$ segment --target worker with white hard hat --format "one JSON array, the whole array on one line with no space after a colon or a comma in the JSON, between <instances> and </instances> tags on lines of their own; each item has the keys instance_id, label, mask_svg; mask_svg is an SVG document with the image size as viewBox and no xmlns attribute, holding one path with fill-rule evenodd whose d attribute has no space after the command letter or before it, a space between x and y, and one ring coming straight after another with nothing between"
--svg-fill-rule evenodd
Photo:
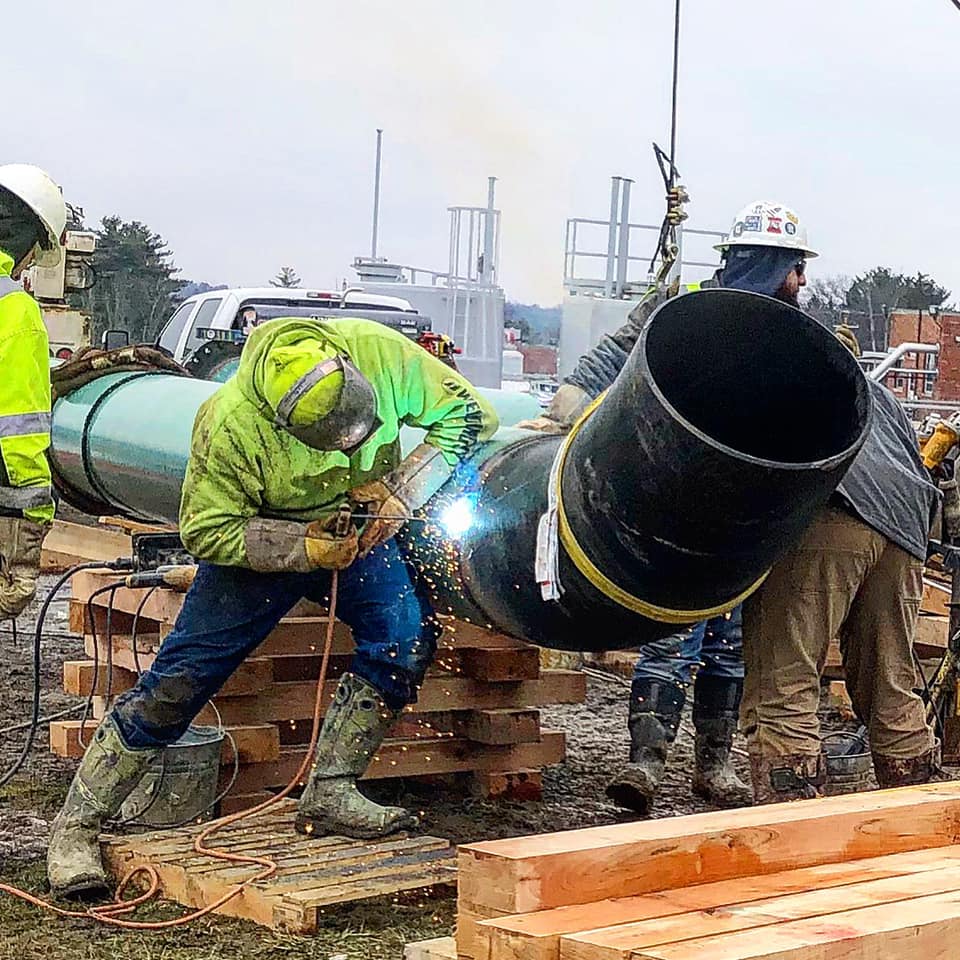
<instances>
[{"instance_id":1,"label":"worker with white hard hat","mask_svg":"<svg viewBox=\"0 0 960 960\"><path fill-rule=\"evenodd\" d=\"M608 785L607 794L616 804L644 815L650 811L660 786L669 750L676 736L689 688L693 687L696 762L692 784L693 791L715 805L730 807L751 803L751 788L736 774L730 759L744 679L740 608L642 647L634 671L629 712L630 758ZM725 263L713 279L670 289L654 288L629 315L627 323L581 358L572 374L565 380L544 417L519 425L548 432L565 432L587 404L609 386L620 371L649 316L671 295L694 292L702 287L720 286L760 293L796 305L799 290L805 283L805 260L817 254L810 248L804 223L793 210L779 203L759 201L749 204L735 216L729 235L717 246Z\"/></svg>"},{"instance_id":2,"label":"worker with white hard hat","mask_svg":"<svg viewBox=\"0 0 960 960\"><path fill-rule=\"evenodd\" d=\"M48 336L38 304L17 280L29 265L56 266L62 255L61 239L66 225L66 209L59 188L43 170L28 164L0 164L0 618L16 617L35 595L42 541L54 515L50 469L45 455L50 441L50 416L51 404Z\"/></svg>"},{"instance_id":3,"label":"worker with white hard hat","mask_svg":"<svg viewBox=\"0 0 960 960\"><path fill-rule=\"evenodd\" d=\"M636 666L630 706L631 759L607 789L616 802L645 813L653 799L694 672L694 723L697 733L694 790L717 805L739 794L728 760L738 711L750 754L754 800L764 802L816 796L825 782L818 718L820 671L830 640L839 638L853 707L868 730L876 777L882 788L940 780L939 747L917 691L920 683L910 651L922 589L921 575L931 518L939 496L920 460L912 425L892 394L876 381L869 382L873 410L868 438L827 507L815 519L800 542L776 563L759 589L727 620L720 618L644 647ZM801 218L783 204L758 201L739 211L728 235L717 247L725 259L714 280L720 286L758 292L794 304L805 281L806 260L814 256ZM670 293L657 289L631 312L627 324L583 357L558 393L545 418L529 425L561 433L616 377L648 318ZM859 348L852 330L840 328L836 335L856 354Z\"/></svg>"}]
</instances>

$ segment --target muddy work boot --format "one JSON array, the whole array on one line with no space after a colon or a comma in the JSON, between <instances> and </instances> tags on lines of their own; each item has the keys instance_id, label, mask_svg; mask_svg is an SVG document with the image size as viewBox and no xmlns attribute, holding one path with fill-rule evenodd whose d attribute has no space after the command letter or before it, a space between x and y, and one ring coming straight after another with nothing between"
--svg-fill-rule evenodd
<instances>
[{"instance_id":1,"label":"muddy work boot","mask_svg":"<svg viewBox=\"0 0 960 960\"><path fill-rule=\"evenodd\" d=\"M914 785L933 782L944 782L954 779L940 767L940 748L936 747L926 753L917 757L902 759L892 758L873 754L873 764L878 784L882 789Z\"/></svg>"},{"instance_id":2,"label":"muddy work boot","mask_svg":"<svg viewBox=\"0 0 960 960\"><path fill-rule=\"evenodd\" d=\"M715 806L727 808L750 806L753 801L752 789L736 775L731 760L733 739L737 729L739 708L743 686L742 679L707 676L700 674L695 682L693 716L696 731L695 746L695 767L692 784L692 792Z\"/></svg>"},{"instance_id":3,"label":"muddy work boot","mask_svg":"<svg viewBox=\"0 0 960 960\"><path fill-rule=\"evenodd\" d=\"M643 815L648 815L659 787L670 747L676 736L685 699L684 689L678 685L645 678L634 678L631 690L628 724L631 739L630 760L606 788L606 795L617 805Z\"/></svg>"},{"instance_id":4,"label":"muddy work boot","mask_svg":"<svg viewBox=\"0 0 960 960\"><path fill-rule=\"evenodd\" d=\"M362 839L378 837L417 826L417 818L405 809L380 805L365 797L357 787L357 782L399 714L386 707L378 690L359 676L348 673L342 677L320 733L313 767L298 806L296 828L299 833L320 835L333 834Z\"/></svg>"},{"instance_id":5,"label":"muddy work boot","mask_svg":"<svg viewBox=\"0 0 960 960\"><path fill-rule=\"evenodd\" d=\"M131 750L124 744L112 716L108 716L97 728L76 773L63 806L52 825L47 855L48 881L55 896L79 898L90 897L108 892L110 885L101 860L99 836L105 821L118 813L123 802L137 785L148 768L159 754L158 750Z\"/></svg>"},{"instance_id":6,"label":"muddy work boot","mask_svg":"<svg viewBox=\"0 0 960 960\"><path fill-rule=\"evenodd\" d=\"M755 803L763 804L814 798L820 795L820 789L825 781L825 772L820 754L807 754L763 755L752 752L750 758Z\"/></svg>"}]
</instances>

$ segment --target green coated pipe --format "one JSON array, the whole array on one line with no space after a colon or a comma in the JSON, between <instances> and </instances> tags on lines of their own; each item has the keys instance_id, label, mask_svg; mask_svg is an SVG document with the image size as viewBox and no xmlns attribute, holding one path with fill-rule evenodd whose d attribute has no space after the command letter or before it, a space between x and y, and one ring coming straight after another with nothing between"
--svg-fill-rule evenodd
<instances>
[{"instance_id":1,"label":"green coated pipe","mask_svg":"<svg viewBox=\"0 0 960 960\"><path fill-rule=\"evenodd\" d=\"M177 523L182 480L188 461L193 422L200 405L220 387L220 383L161 374L118 373L102 376L54 404L50 458L60 495L75 506L94 514L117 514L152 521ZM490 400L505 426L539 414L539 405L531 395L480 389L481 393ZM404 450L412 449L422 439L422 431L405 427L400 438Z\"/></svg>"}]
</instances>

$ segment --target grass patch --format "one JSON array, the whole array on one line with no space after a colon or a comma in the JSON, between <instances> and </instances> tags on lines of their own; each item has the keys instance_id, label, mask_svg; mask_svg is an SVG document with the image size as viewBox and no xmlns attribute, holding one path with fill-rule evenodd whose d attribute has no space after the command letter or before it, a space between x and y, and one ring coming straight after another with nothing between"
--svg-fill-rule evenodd
<instances>
[{"instance_id":1,"label":"grass patch","mask_svg":"<svg viewBox=\"0 0 960 960\"><path fill-rule=\"evenodd\" d=\"M92 921L62 919L0 892L0 960L50 960L63 957L72 960L243 960L326 960L340 956L353 960L398 960L406 942L449 935L454 925L455 901L452 894L409 894L325 908L317 935L291 937L251 923L224 918L205 918L185 927L160 932L115 930ZM40 862L4 869L3 881L45 897L45 870ZM141 909L137 919L156 920L182 915L183 908L158 901Z\"/></svg>"},{"instance_id":2,"label":"grass patch","mask_svg":"<svg viewBox=\"0 0 960 960\"><path fill-rule=\"evenodd\" d=\"M49 819L59 810L66 796L69 785L69 779L61 778L44 778L36 774L20 774L0 790L0 803L9 809L26 812Z\"/></svg>"}]
</instances>

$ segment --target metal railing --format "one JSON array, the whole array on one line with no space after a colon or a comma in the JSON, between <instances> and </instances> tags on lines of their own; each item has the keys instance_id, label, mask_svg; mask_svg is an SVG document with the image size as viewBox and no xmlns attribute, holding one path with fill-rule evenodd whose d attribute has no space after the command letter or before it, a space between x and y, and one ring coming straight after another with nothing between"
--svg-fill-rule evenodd
<instances>
[{"instance_id":1,"label":"metal railing","mask_svg":"<svg viewBox=\"0 0 960 960\"><path fill-rule=\"evenodd\" d=\"M629 218L630 199L632 180L614 176L612 183L609 219L569 218L566 222L564 253L564 286L570 293L599 295L617 299L635 297L646 291L652 279L649 269L652 252L656 247L661 228L659 224L630 223ZM701 230L682 226L677 228L677 238L680 254L668 279L672 280L680 276L683 267L714 270L720 265L719 257L709 261L683 258L683 236L722 240L726 234L719 231ZM601 250L592 246L580 246L586 227L596 236L596 228L604 228L606 232L606 248ZM630 279L627 274L632 263L644 263L643 280ZM591 262L604 261L604 271L601 275L577 262L584 260ZM637 242L643 246L644 254L631 254L631 249L638 249ZM654 261L654 275L661 262L658 256Z\"/></svg>"}]
</instances>

